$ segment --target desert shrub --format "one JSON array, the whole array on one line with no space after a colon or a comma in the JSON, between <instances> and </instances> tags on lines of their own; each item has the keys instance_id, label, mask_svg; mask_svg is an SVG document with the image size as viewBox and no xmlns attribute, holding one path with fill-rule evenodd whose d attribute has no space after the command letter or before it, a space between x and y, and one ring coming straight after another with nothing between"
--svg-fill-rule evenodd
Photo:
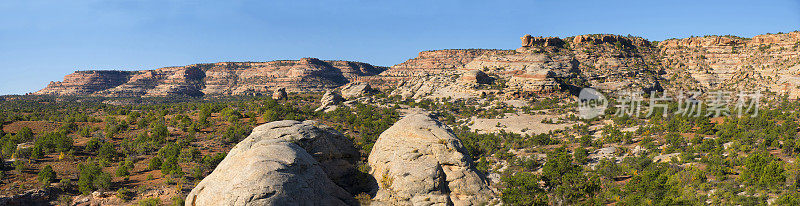
<instances>
[{"instance_id":1,"label":"desert shrub","mask_svg":"<svg viewBox=\"0 0 800 206\"><path fill-rule=\"evenodd\" d=\"M181 206L185 205L185 199L181 196L177 196L179 197L173 197L172 199L171 206Z\"/></svg>"},{"instance_id":2,"label":"desert shrub","mask_svg":"<svg viewBox=\"0 0 800 206\"><path fill-rule=\"evenodd\" d=\"M576 162L580 164L584 164L588 161L587 156L588 158L588 152L585 148L581 147L577 147L579 148L574 149L573 154L575 161Z\"/></svg>"},{"instance_id":3,"label":"desert shrub","mask_svg":"<svg viewBox=\"0 0 800 206\"><path fill-rule=\"evenodd\" d=\"M779 159L768 153L763 151L758 151L748 156L743 163L745 168L740 177L742 181L755 185L755 184L767 186L784 182L786 178L784 171L783 162Z\"/></svg>"},{"instance_id":4,"label":"desert shrub","mask_svg":"<svg viewBox=\"0 0 800 206\"><path fill-rule=\"evenodd\" d=\"M96 190L101 189L109 189L111 185L111 176L108 174L103 172L101 167L96 163L85 163L79 165L79 175L78 186L79 191L85 195L87 195Z\"/></svg>"},{"instance_id":5,"label":"desert shrub","mask_svg":"<svg viewBox=\"0 0 800 206\"><path fill-rule=\"evenodd\" d=\"M139 206L159 206L161 205L161 201L160 198L149 198L141 200L138 203Z\"/></svg>"},{"instance_id":6,"label":"desert shrub","mask_svg":"<svg viewBox=\"0 0 800 206\"><path fill-rule=\"evenodd\" d=\"M14 135L14 142L19 143L32 141L34 136L34 134L31 129L27 127L22 127L21 130Z\"/></svg>"},{"instance_id":7,"label":"desert shrub","mask_svg":"<svg viewBox=\"0 0 800 206\"><path fill-rule=\"evenodd\" d=\"M23 171L26 170L27 167L24 162L20 160L17 160L13 162L14 169L18 174L22 174Z\"/></svg>"},{"instance_id":8,"label":"desert shrub","mask_svg":"<svg viewBox=\"0 0 800 206\"><path fill-rule=\"evenodd\" d=\"M227 153L217 153L213 155L207 155L202 158L202 164L205 169L205 170L210 171L216 168L217 165L225 158L226 154Z\"/></svg>"},{"instance_id":9,"label":"desert shrub","mask_svg":"<svg viewBox=\"0 0 800 206\"><path fill-rule=\"evenodd\" d=\"M503 183L507 186L503 189L501 198L505 204L512 205L548 205L548 197L546 191L542 188L539 185L540 178L535 174L527 172L520 172L503 178Z\"/></svg>"},{"instance_id":10,"label":"desert shrub","mask_svg":"<svg viewBox=\"0 0 800 206\"><path fill-rule=\"evenodd\" d=\"M124 177L130 175L130 174L129 170L127 166L123 164L120 164L117 168L115 172L115 175L118 177Z\"/></svg>"},{"instance_id":11,"label":"desert shrub","mask_svg":"<svg viewBox=\"0 0 800 206\"><path fill-rule=\"evenodd\" d=\"M103 142L97 151L97 155L102 159L110 161L115 159L118 155L119 153L113 143L107 142Z\"/></svg>"},{"instance_id":12,"label":"desert shrub","mask_svg":"<svg viewBox=\"0 0 800 206\"><path fill-rule=\"evenodd\" d=\"M171 174L176 175L181 175L182 171L178 163L178 161L177 157L167 157L162 163L160 169L162 173L162 174L167 175Z\"/></svg>"},{"instance_id":13,"label":"desert shrub","mask_svg":"<svg viewBox=\"0 0 800 206\"><path fill-rule=\"evenodd\" d=\"M189 147L191 148L188 148L181 150L180 157L183 162L193 162L201 159L201 155L199 150L198 149L194 147Z\"/></svg>"},{"instance_id":14,"label":"desert shrub","mask_svg":"<svg viewBox=\"0 0 800 206\"><path fill-rule=\"evenodd\" d=\"M53 169L50 165L47 165L42 168L38 174L38 181L44 185L48 185L51 183L55 182L56 178L56 174Z\"/></svg>"},{"instance_id":15,"label":"desert shrub","mask_svg":"<svg viewBox=\"0 0 800 206\"><path fill-rule=\"evenodd\" d=\"M161 158L159 157L154 157L149 161L148 168L146 169L151 170L155 170L160 169L162 162Z\"/></svg>"},{"instance_id":16,"label":"desert shrub","mask_svg":"<svg viewBox=\"0 0 800 206\"><path fill-rule=\"evenodd\" d=\"M116 196L120 199L125 200L123 201L128 201L134 198L134 193L130 190L125 187L122 187L117 190Z\"/></svg>"}]
</instances>

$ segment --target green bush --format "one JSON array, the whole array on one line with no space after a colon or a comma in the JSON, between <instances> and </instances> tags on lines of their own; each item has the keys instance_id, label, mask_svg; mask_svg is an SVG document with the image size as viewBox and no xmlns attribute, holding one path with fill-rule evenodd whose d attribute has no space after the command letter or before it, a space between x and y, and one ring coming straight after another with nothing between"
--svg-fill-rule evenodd
<instances>
[{"instance_id":1,"label":"green bush","mask_svg":"<svg viewBox=\"0 0 800 206\"><path fill-rule=\"evenodd\" d=\"M86 163L78 165L80 171L78 183L79 190L82 194L87 195L96 190L101 189L108 190L111 186L111 175L103 172L101 167L96 163Z\"/></svg>"},{"instance_id":2,"label":"green bush","mask_svg":"<svg viewBox=\"0 0 800 206\"><path fill-rule=\"evenodd\" d=\"M124 177L130 175L130 173L127 166L123 164L120 164L117 168L115 172L115 175L118 177Z\"/></svg>"},{"instance_id":3,"label":"green bush","mask_svg":"<svg viewBox=\"0 0 800 206\"><path fill-rule=\"evenodd\" d=\"M502 192L502 197L503 203L510 205L548 205L548 197L546 191L538 185L540 180L538 176L532 173L526 172L522 172L503 178L505 188Z\"/></svg>"},{"instance_id":4,"label":"green bush","mask_svg":"<svg viewBox=\"0 0 800 206\"><path fill-rule=\"evenodd\" d=\"M48 185L51 183L55 182L56 178L56 174L53 169L50 165L47 165L42 168L38 174L38 180L44 185Z\"/></svg>"},{"instance_id":5,"label":"green bush","mask_svg":"<svg viewBox=\"0 0 800 206\"><path fill-rule=\"evenodd\" d=\"M128 201L134 198L134 193L128 189L124 187L117 189L117 193L116 196L120 199L125 200L123 201Z\"/></svg>"},{"instance_id":6,"label":"green bush","mask_svg":"<svg viewBox=\"0 0 800 206\"><path fill-rule=\"evenodd\" d=\"M161 158L159 157L152 157L154 158L150 159L148 166L148 170L157 170L161 168L162 162Z\"/></svg>"},{"instance_id":7,"label":"green bush","mask_svg":"<svg viewBox=\"0 0 800 206\"><path fill-rule=\"evenodd\" d=\"M160 198L149 198L141 200L138 203L139 206L158 206L162 205L161 200Z\"/></svg>"}]
</instances>

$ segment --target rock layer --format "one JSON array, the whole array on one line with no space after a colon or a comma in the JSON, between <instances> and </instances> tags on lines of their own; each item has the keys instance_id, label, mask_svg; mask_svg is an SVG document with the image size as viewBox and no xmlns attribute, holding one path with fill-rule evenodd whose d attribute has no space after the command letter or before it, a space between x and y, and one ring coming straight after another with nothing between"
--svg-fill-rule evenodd
<instances>
[{"instance_id":1,"label":"rock layer","mask_svg":"<svg viewBox=\"0 0 800 206\"><path fill-rule=\"evenodd\" d=\"M792 33L759 35L749 39L732 36L708 36L666 40L658 44L662 57L661 61L665 68L665 77L672 79L670 87L677 89L724 90L747 91L754 90L774 92L779 95L785 95L792 99L800 98L800 53L800 32L790 32Z\"/></svg>"},{"instance_id":2,"label":"rock layer","mask_svg":"<svg viewBox=\"0 0 800 206\"><path fill-rule=\"evenodd\" d=\"M374 145L368 160L372 174L378 182L380 188L373 200L373 204L382 205L478 205L482 203L486 203L493 194L482 177L474 169L472 161L458 138L444 125L425 114L417 113L406 116L381 134Z\"/></svg>"},{"instance_id":3,"label":"rock layer","mask_svg":"<svg viewBox=\"0 0 800 206\"><path fill-rule=\"evenodd\" d=\"M225 62L161 68L154 70L132 71L80 71L66 76L62 82L52 82L45 88L34 93L40 95L59 95L125 97L186 95L193 96L210 95L214 96L225 95L269 95L273 91L281 87L285 88L290 92L319 92L335 88L350 82L358 82L367 77L374 76L386 69L364 63L345 61L324 61L312 58L304 58L299 60L286 60L266 62Z\"/></svg>"},{"instance_id":4,"label":"rock layer","mask_svg":"<svg viewBox=\"0 0 800 206\"><path fill-rule=\"evenodd\" d=\"M509 83L498 92L507 94L528 93L537 94L591 87L610 93L629 91L678 90L751 90L756 88L764 93L772 93L797 99L800 95L800 33L800 32L758 35L750 39L732 36L707 36L651 42L639 37L604 34L589 34L563 38L522 36L522 47L515 50L471 49L456 49L424 51L414 58L388 68L378 67L363 63L343 61L326 61L310 58L292 61L252 62L226 62L173 67L142 71L81 71L68 75L60 82L52 82L45 88L33 94L52 95L86 95L124 97L182 95L267 95L279 87L286 87L288 92L320 92L354 82L367 82L378 88L398 88L392 93L421 98L442 97L438 94L456 92L453 97L473 97L477 88L461 87L470 75L463 75L465 71L481 71L498 80ZM425 82L443 80L450 82Z\"/></svg>"}]
</instances>

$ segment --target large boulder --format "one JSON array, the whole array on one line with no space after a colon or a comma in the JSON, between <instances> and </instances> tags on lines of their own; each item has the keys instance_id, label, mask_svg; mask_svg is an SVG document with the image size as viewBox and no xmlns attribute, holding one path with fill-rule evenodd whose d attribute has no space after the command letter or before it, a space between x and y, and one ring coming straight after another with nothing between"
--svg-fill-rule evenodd
<instances>
[{"instance_id":1,"label":"large boulder","mask_svg":"<svg viewBox=\"0 0 800 206\"><path fill-rule=\"evenodd\" d=\"M370 87L370 85L366 83L359 82L357 83L350 83L343 86L341 88L342 97L349 100L352 99L367 95L375 91Z\"/></svg>"},{"instance_id":2,"label":"large boulder","mask_svg":"<svg viewBox=\"0 0 800 206\"><path fill-rule=\"evenodd\" d=\"M321 106L316 109L315 111L322 111L327 112L332 111L336 109L338 104L342 102L344 100L341 95L330 90L327 90L326 92L321 99Z\"/></svg>"},{"instance_id":3,"label":"large boulder","mask_svg":"<svg viewBox=\"0 0 800 206\"><path fill-rule=\"evenodd\" d=\"M368 161L372 174L378 182L379 188L373 200L376 205L476 205L487 202L493 195L482 176L477 173L465 148L448 127L433 119L428 114L420 113L407 115L381 134L372 149Z\"/></svg>"},{"instance_id":4,"label":"large boulder","mask_svg":"<svg viewBox=\"0 0 800 206\"><path fill-rule=\"evenodd\" d=\"M353 166L358 157L358 153L347 138L334 130L311 121L302 122L287 120L269 123L256 127L250 135L234 147L212 173L202 180L189 194L186 199L186 206L205 205L354 205L358 204L346 190L335 183L338 179L344 184L349 184L348 179L356 171Z\"/></svg>"},{"instance_id":5,"label":"large boulder","mask_svg":"<svg viewBox=\"0 0 800 206\"><path fill-rule=\"evenodd\" d=\"M277 100L282 100L287 98L288 96L285 88L284 87L280 87L274 91L272 95L272 99Z\"/></svg>"}]
</instances>

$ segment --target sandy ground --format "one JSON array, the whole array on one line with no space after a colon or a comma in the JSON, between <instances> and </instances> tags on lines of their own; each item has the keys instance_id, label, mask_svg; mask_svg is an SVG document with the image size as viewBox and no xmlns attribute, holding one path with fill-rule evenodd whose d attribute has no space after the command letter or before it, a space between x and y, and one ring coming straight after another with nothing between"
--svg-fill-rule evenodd
<instances>
[{"instance_id":1,"label":"sandy ground","mask_svg":"<svg viewBox=\"0 0 800 206\"><path fill-rule=\"evenodd\" d=\"M508 100L504 101L505 104L511 106L518 108L519 108L523 107L528 106L528 101L524 100L519 100L516 99L512 100Z\"/></svg>"},{"instance_id":2,"label":"sandy ground","mask_svg":"<svg viewBox=\"0 0 800 206\"><path fill-rule=\"evenodd\" d=\"M507 113L504 118L498 119L482 119L473 117L472 120L473 124L469 127L479 133L495 133L504 130L507 132L532 135L537 134L546 133L550 131L563 129L572 127L575 123L549 124L542 123L542 119L553 119L553 121L557 121L558 117L564 117L559 115L540 115L520 114L522 115ZM498 122L500 125L498 128Z\"/></svg>"}]
</instances>

